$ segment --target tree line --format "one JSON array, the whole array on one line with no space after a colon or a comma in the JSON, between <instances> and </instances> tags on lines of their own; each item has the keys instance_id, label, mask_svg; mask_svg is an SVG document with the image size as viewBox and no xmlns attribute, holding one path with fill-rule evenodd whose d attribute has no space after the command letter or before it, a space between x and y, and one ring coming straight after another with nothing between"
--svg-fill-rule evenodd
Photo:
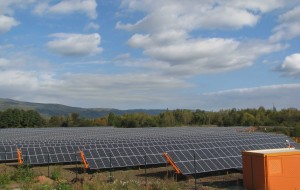
<instances>
[{"instance_id":1,"label":"tree line","mask_svg":"<svg viewBox=\"0 0 300 190\"><path fill-rule=\"evenodd\" d=\"M45 126L46 122L44 118L36 111L32 110L9 109L8 109L0 113L0 128L19 128L34 127L38 127Z\"/></svg>"},{"instance_id":2,"label":"tree line","mask_svg":"<svg viewBox=\"0 0 300 190\"><path fill-rule=\"evenodd\" d=\"M284 130L285 133L292 133L290 129L299 131L299 137L300 135L300 111L294 108L284 109L277 111L276 108L270 109L266 109L262 106L257 109L232 109L222 110L215 112L211 111L179 109L175 110L167 110L157 115L151 115L144 113L135 113L120 115L112 113L100 118L90 119L82 117L77 113L71 113L67 116L60 116L42 117L37 111L31 110L8 109L0 113L0 128L21 127L73 127L96 126L111 126L127 128L148 127L161 127L184 126L263 126L276 126L275 130Z\"/></svg>"},{"instance_id":3,"label":"tree line","mask_svg":"<svg viewBox=\"0 0 300 190\"><path fill-rule=\"evenodd\" d=\"M192 126L190 125L200 126L207 125L224 126L271 126L300 127L300 111L296 109L291 108L278 111L274 108L275 109L266 109L262 107L256 109L246 109L236 110L238 109L221 110L217 112L212 112L200 110L190 111L192 110L185 110L179 109L171 111L167 110L159 115L151 116L143 113L129 114L125 114L120 116L110 113L107 118L109 125L120 127L149 127L182 126Z\"/></svg>"}]
</instances>

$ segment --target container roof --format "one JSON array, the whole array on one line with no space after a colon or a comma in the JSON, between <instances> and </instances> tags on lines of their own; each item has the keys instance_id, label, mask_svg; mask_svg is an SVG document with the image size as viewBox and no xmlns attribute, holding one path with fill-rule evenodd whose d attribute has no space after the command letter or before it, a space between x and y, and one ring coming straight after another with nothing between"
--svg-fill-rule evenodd
<instances>
[{"instance_id":1,"label":"container roof","mask_svg":"<svg viewBox=\"0 0 300 190\"><path fill-rule=\"evenodd\" d=\"M286 153L300 153L300 150L293 148L282 148L278 149L269 149L257 150L245 151L245 153L250 153L265 154L271 154Z\"/></svg>"}]
</instances>

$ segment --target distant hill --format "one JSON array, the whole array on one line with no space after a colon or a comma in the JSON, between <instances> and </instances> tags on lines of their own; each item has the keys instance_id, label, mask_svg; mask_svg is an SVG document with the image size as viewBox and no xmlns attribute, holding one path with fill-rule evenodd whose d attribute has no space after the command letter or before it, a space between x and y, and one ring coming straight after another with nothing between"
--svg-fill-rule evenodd
<instances>
[{"instance_id":1,"label":"distant hill","mask_svg":"<svg viewBox=\"0 0 300 190\"><path fill-rule=\"evenodd\" d=\"M74 107L58 104L50 104L36 103L26 102L0 98L0 111L3 111L10 108L12 109L14 108L28 110L34 110L38 111L41 115L46 116L63 115L67 116L70 113L79 113L81 117L91 118L95 118L102 117L107 115L111 112L120 115L127 113L144 113L152 115L156 115L166 110L154 109L139 109L121 110L110 108L84 108Z\"/></svg>"}]
</instances>

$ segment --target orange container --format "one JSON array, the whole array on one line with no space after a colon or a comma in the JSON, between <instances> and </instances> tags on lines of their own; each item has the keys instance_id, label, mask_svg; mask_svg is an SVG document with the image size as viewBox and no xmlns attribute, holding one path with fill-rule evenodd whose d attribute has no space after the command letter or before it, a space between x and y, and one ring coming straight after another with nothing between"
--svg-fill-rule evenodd
<instances>
[{"instance_id":1,"label":"orange container","mask_svg":"<svg viewBox=\"0 0 300 190\"><path fill-rule=\"evenodd\" d=\"M300 151L293 148L286 148L282 149L276 149L260 150L246 151L242 153L243 161L243 175L244 189L247 190L300 190Z\"/></svg>"}]
</instances>

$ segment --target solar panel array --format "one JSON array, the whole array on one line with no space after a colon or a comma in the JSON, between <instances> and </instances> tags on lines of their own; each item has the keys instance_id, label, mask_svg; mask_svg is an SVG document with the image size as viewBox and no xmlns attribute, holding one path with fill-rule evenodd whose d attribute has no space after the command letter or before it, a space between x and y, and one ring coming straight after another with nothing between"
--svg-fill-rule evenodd
<instances>
[{"instance_id":1,"label":"solar panel array","mask_svg":"<svg viewBox=\"0 0 300 190\"><path fill-rule=\"evenodd\" d=\"M0 144L0 161L5 161L16 160L17 158L17 147L15 145L5 144Z\"/></svg>"},{"instance_id":2,"label":"solar panel array","mask_svg":"<svg viewBox=\"0 0 300 190\"><path fill-rule=\"evenodd\" d=\"M283 143L286 139L286 137L282 135L278 136L274 136L256 135L254 139L248 138L238 139L236 138L226 142L224 141L217 142L209 148L204 148L198 149L167 151L168 155L178 168L182 174L187 175L187 174L200 173L222 170L229 169L237 169L242 168L242 159L241 152L247 150L271 149L282 148L288 147Z\"/></svg>"},{"instance_id":3,"label":"solar panel array","mask_svg":"<svg viewBox=\"0 0 300 190\"><path fill-rule=\"evenodd\" d=\"M191 155L195 152L197 163L197 172L202 172L241 167L241 151L268 148L282 148L287 147L286 140L289 139L292 145L297 146L291 139L284 135L265 133L258 133L238 132L247 128L241 127L183 127L161 128L134 128L130 129L106 127L84 127L80 128L28 128L0 129L0 161L15 160L19 159L17 149L20 149L23 163L31 165L80 162L81 160L80 150L84 155L84 157L90 169L119 168L146 165L155 165L168 163L162 153L167 152L170 157L180 169L183 174L189 174L193 171L191 165Z\"/></svg>"},{"instance_id":4,"label":"solar panel array","mask_svg":"<svg viewBox=\"0 0 300 190\"><path fill-rule=\"evenodd\" d=\"M21 148L22 158L23 156L23 162L24 164L35 165L47 164L68 163L77 162L81 161L79 150L74 147L75 146L55 146L31 147Z\"/></svg>"},{"instance_id":5,"label":"solar panel array","mask_svg":"<svg viewBox=\"0 0 300 190\"><path fill-rule=\"evenodd\" d=\"M124 167L128 167L145 165L151 165L167 163L163 155L163 149L159 146L147 147L143 147L123 147L107 149L87 149L83 150L84 155L89 165L89 169L101 169L113 167L114 168Z\"/></svg>"}]
</instances>

